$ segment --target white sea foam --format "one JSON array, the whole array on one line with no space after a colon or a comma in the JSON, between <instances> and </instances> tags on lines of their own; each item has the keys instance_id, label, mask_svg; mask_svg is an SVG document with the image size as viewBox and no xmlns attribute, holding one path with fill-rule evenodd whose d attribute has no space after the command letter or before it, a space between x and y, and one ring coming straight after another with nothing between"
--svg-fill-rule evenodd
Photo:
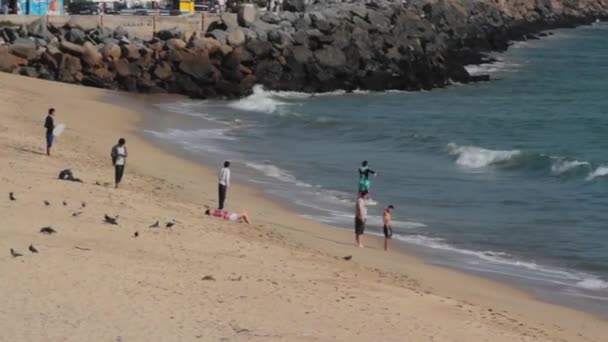
<instances>
[{"instance_id":1,"label":"white sea foam","mask_svg":"<svg viewBox=\"0 0 608 342\"><path fill-rule=\"evenodd\" d=\"M450 154L457 156L456 164L469 168L482 168L487 166L504 162L509 160L521 153L519 150L492 150L474 146L460 146L454 143L449 143L447 147Z\"/></svg>"},{"instance_id":2,"label":"white sea foam","mask_svg":"<svg viewBox=\"0 0 608 342\"><path fill-rule=\"evenodd\" d=\"M599 166L590 174L588 176L586 179L588 180L586 181L590 181L598 177L608 176L608 166Z\"/></svg>"},{"instance_id":3,"label":"white sea foam","mask_svg":"<svg viewBox=\"0 0 608 342\"><path fill-rule=\"evenodd\" d=\"M581 272L566 270L537 264L533 262L529 262L518 260L503 252L487 251L478 251L463 249L447 244L443 239L424 236L422 235L405 235L395 234L392 238L416 245L434 249L458 254L475 258L463 264L456 265L468 269L483 272L497 273L535 281L550 283L571 288L575 288L587 290L600 291L608 289L608 283L594 275ZM475 262L476 258L480 262Z\"/></svg>"},{"instance_id":4,"label":"white sea foam","mask_svg":"<svg viewBox=\"0 0 608 342\"><path fill-rule=\"evenodd\" d=\"M582 166L587 166L591 163L584 161L580 161L576 160L570 161L561 159L557 159L551 166L551 172L556 175L560 175L569 172L578 168Z\"/></svg>"},{"instance_id":5,"label":"white sea foam","mask_svg":"<svg viewBox=\"0 0 608 342\"><path fill-rule=\"evenodd\" d=\"M272 93L265 91L261 85L256 85L253 89L253 93L249 96L239 100L229 103L228 106L239 110L246 111L250 111L266 113L271 114L276 112L281 107L288 104L273 98Z\"/></svg>"},{"instance_id":6,"label":"white sea foam","mask_svg":"<svg viewBox=\"0 0 608 342\"><path fill-rule=\"evenodd\" d=\"M577 286L581 288L592 290L599 290L608 289L608 282L598 279L594 277L590 277L590 278L583 279L583 280L577 283Z\"/></svg>"},{"instance_id":7,"label":"white sea foam","mask_svg":"<svg viewBox=\"0 0 608 342\"><path fill-rule=\"evenodd\" d=\"M312 188L313 186L309 184L300 181L294 176L287 171L280 168L274 165L267 163L262 164L251 162L246 162L245 165L250 168L256 170L261 173L268 177L276 179L287 183L291 183L296 185L296 186L308 188Z\"/></svg>"},{"instance_id":8,"label":"white sea foam","mask_svg":"<svg viewBox=\"0 0 608 342\"><path fill-rule=\"evenodd\" d=\"M143 131L158 138L172 142L191 152L201 152L226 153L226 151L220 147L222 144L213 144L212 141L236 141L239 139L227 135L230 129L206 129L192 130L170 129L162 132L150 130Z\"/></svg>"},{"instance_id":9,"label":"white sea foam","mask_svg":"<svg viewBox=\"0 0 608 342\"><path fill-rule=\"evenodd\" d=\"M510 62L506 62L499 60L492 63L487 63L475 65L466 65L465 68L469 74L475 76L493 74L501 72L509 72L516 71L521 65L517 63Z\"/></svg>"}]
</instances>

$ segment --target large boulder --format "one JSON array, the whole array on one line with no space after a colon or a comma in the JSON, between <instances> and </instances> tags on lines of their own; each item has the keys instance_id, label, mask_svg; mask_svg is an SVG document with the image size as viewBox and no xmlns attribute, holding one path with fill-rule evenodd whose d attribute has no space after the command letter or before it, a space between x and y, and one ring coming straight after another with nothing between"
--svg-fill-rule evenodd
<instances>
[{"instance_id":1,"label":"large boulder","mask_svg":"<svg viewBox=\"0 0 608 342\"><path fill-rule=\"evenodd\" d=\"M229 33L226 40L229 45L233 47L237 47L245 44L246 40L245 34L244 34L242 30L238 29L236 29Z\"/></svg>"},{"instance_id":2,"label":"large boulder","mask_svg":"<svg viewBox=\"0 0 608 342\"><path fill-rule=\"evenodd\" d=\"M65 37L69 42L81 45L85 42L86 38L86 35L84 31L78 28L71 28L70 30L65 33Z\"/></svg>"},{"instance_id":3,"label":"large boulder","mask_svg":"<svg viewBox=\"0 0 608 342\"><path fill-rule=\"evenodd\" d=\"M220 15L221 22L227 27L237 27L239 26L238 21L238 16L233 13L232 13L225 12Z\"/></svg>"},{"instance_id":4,"label":"large boulder","mask_svg":"<svg viewBox=\"0 0 608 342\"><path fill-rule=\"evenodd\" d=\"M166 41L166 47L171 50L182 49L186 48L186 43L184 40L176 38L172 38Z\"/></svg>"},{"instance_id":5,"label":"large boulder","mask_svg":"<svg viewBox=\"0 0 608 342\"><path fill-rule=\"evenodd\" d=\"M22 38L17 38L10 47L10 51L13 55L29 60L33 60L38 56L38 52L36 44L33 40Z\"/></svg>"},{"instance_id":6,"label":"large boulder","mask_svg":"<svg viewBox=\"0 0 608 342\"><path fill-rule=\"evenodd\" d=\"M247 27L251 26L256 20L256 10L253 4L241 4L238 9L237 19L240 26Z\"/></svg>"},{"instance_id":7,"label":"large boulder","mask_svg":"<svg viewBox=\"0 0 608 342\"><path fill-rule=\"evenodd\" d=\"M28 61L25 59L14 55L10 53L8 49L0 46L0 71L7 72L12 72L20 66L28 65Z\"/></svg>"},{"instance_id":8,"label":"large boulder","mask_svg":"<svg viewBox=\"0 0 608 342\"><path fill-rule=\"evenodd\" d=\"M82 76L81 72L82 70L82 66L79 58L66 53L62 55L62 57L58 72L59 80L65 82L72 83L77 82Z\"/></svg>"},{"instance_id":9,"label":"large boulder","mask_svg":"<svg viewBox=\"0 0 608 342\"><path fill-rule=\"evenodd\" d=\"M273 49L273 44L267 41L257 40L253 40L255 41L252 41L247 44L247 48L255 57L262 58L266 57L270 55Z\"/></svg>"},{"instance_id":10,"label":"large boulder","mask_svg":"<svg viewBox=\"0 0 608 342\"><path fill-rule=\"evenodd\" d=\"M168 40L174 38L179 39L183 39L183 33L176 27L170 29L160 30L156 35L157 38L163 40Z\"/></svg>"},{"instance_id":11,"label":"large boulder","mask_svg":"<svg viewBox=\"0 0 608 342\"><path fill-rule=\"evenodd\" d=\"M121 50L121 56L122 58L126 58L130 60L136 60L140 58L141 56L141 47L134 44L124 44L120 46Z\"/></svg>"},{"instance_id":12,"label":"large boulder","mask_svg":"<svg viewBox=\"0 0 608 342\"><path fill-rule=\"evenodd\" d=\"M305 46L295 46L292 51L293 56L298 63L302 64L306 64L312 60L313 56L313 54L311 50Z\"/></svg>"},{"instance_id":13,"label":"large boulder","mask_svg":"<svg viewBox=\"0 0 608 342\"><path fill-rule=\"evenodd\" d=\"M102 64L102 62L103 56L93 44L89 42L85 42L83 46L84 51L81 57L82 60L86 65L91 66L98 66Z\"/></svg>"},{"instance_id":14,"label":"large boulder","mask_svg":"<svg viewBox=\"0 0 608 342\"><path fill-rule=\"evenodd\" d=\"M119 45L113 42L109 42L105 44L104 45L100 51L103 57L106 61L111 61L118 60L121 56L122 53L121 48Z\"/></svg>"},{"instance_id":15,"label":"large boulder","mask_svg":"<svg viewBox=\"0 0 608 342\"><path fill-rule=\"evenodd\" d=\"M282 8L284 11L299 12L304 12L305 10L305 0L283 0L283 4Z\"/></svg>"},{"instance_id":16,"label":"large boulder","mask_svg":"<svg viewBox=\"0 0 608 342\"><path fill-rule=\"evenodd\" d=\"M43 39L47 41L51 39L53 36L49 31L46 24L46 19L44 18L40 18L36 20L27 25L27 29L30 35L36 37Z\"/></svg>"},{"instance_id":17,"label":"large boulder","mask_svg":"<svg viewBox=\"0 0 608 342\"><path fill-rule=\"evenodd\" d=\"M165 61L162 61L155 65L152 75L156 78L165 81L171 79L173 76L173 72L171 66L171 64Z\"/></svg>"},{"instance_id":18,"label":"large boulder","mask_svg":"<svg viewBox=\"0 0 608 342\"><path fill-rule=\"evenodd\" d=\"M211 37L213 38L222 44L226 44L227 42L227 38L228 34L226 31L218 29L215 29L205 35L207 36L205 37Z\"/></svg>"},{"instance_id":19,"label":"large boulder","mask_svg":"<svg viewBox=\"0 0 608 342\"><path fill-rule=\"evenodd\" d=\"M315 58L321 66L334 68L343 67L346 62L346 57L342 51L342 50L330 45L323 48L323 49L315 51L314 54Z\"/></svg>"},{"instance_id":20,"label":"large boulder","mask_svg":"<svg viewBox=\"0 0 608 342\"><path fill-rule=\"evenodd\" d=\"M205 37L193 41L192 44L193 48L197 50L205 50L205 49L211 54L215 53L215 52L219 51L222 45L220 42L213 38L209 37Z\"/></svg>"},{"instance_id":21,"label":"large boulder","mask_svg":"<svg viewBox=\"0 0 608 342\"><path fill-rule=\"evenodd\" d=\"M139 69L136 65L129 63L129 61L123 58L119 60L111 63L111 69L116 72L116 75L122 78L127 78L134 77L139 75Z\"/></svg>"},{"instance_id":22,"label":"large boulder","mask_svg":"<svg viewBox=\"0 0 608 342\"><path fill-rule=\"evenodd\" d=\"M76 56L80 56L84 53L84 48L80 45L75 44L67 41L62 41L59 47L62 52L65 52Z\"/></svg>"}]
</instances>

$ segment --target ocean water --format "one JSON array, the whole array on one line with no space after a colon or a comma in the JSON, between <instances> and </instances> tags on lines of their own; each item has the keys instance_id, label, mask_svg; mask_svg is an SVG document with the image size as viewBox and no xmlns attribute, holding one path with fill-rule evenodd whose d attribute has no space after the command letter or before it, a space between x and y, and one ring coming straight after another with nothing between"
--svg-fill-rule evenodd
<instances>
[{"instance_id":1,"label":"ocean water","mask_svg":"<svg viewBox=\"0 0 608 342\"><path fill-rule=\"evenodd\" d=\"M522 285L544 299L608 315L608 25L600 24L571 30L560 30L541 40L516 43L506 53L497 55L498 63L469 67L471 73L491 73L493 82L453 86L428 92L408 92L308 94L266 91L258 87L250 97L232 102L187 100L160 104L156 116L148 121L146 135L155 140L168 143L199 161L217 166L224 159L234 160L233 173L240 181L252 183L307 217L338 227L351 229L358 178L356 170L364 159L379 175L371 179L371 196L380 204L370 208L369 234L381 234L381 209L390 203L396 206L393 237L431 262Z\"/></svg>"}]
</instances>

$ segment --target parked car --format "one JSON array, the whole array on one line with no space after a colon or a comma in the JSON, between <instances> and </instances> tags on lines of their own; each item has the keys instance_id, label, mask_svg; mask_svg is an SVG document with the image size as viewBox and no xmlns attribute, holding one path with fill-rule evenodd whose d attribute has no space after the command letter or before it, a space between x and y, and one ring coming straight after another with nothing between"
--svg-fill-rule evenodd
<instances>
[{"instance_id":1,"label":"parked car","mask_svg":"<svg viewBox=\"0 0 608 342\"><path fill-rule=\"evenodd\" d=\"M97 3L89 2L73 2L68 5L68 13L74 15L100 15L100 10Z\"/></svg>"}]
</instances>

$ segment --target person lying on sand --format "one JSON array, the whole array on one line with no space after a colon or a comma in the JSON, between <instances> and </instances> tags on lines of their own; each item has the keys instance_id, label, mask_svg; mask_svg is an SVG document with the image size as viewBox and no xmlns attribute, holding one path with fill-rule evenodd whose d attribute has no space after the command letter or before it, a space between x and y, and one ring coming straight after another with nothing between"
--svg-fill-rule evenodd
<instances>
[{"instance_id":1,"label":"person lying on sand","mask_svg":"<svg viewBox=\"0 0 608 342\"><path fill-rule=\"evenodd\" d=\"M250 225L250 220L247 211L240 212L242 213L231 212L224 210L207 209L205 212L205 216L206 215L214 217L235 222L244 222Z\"/></svg>"}]
</instances>

